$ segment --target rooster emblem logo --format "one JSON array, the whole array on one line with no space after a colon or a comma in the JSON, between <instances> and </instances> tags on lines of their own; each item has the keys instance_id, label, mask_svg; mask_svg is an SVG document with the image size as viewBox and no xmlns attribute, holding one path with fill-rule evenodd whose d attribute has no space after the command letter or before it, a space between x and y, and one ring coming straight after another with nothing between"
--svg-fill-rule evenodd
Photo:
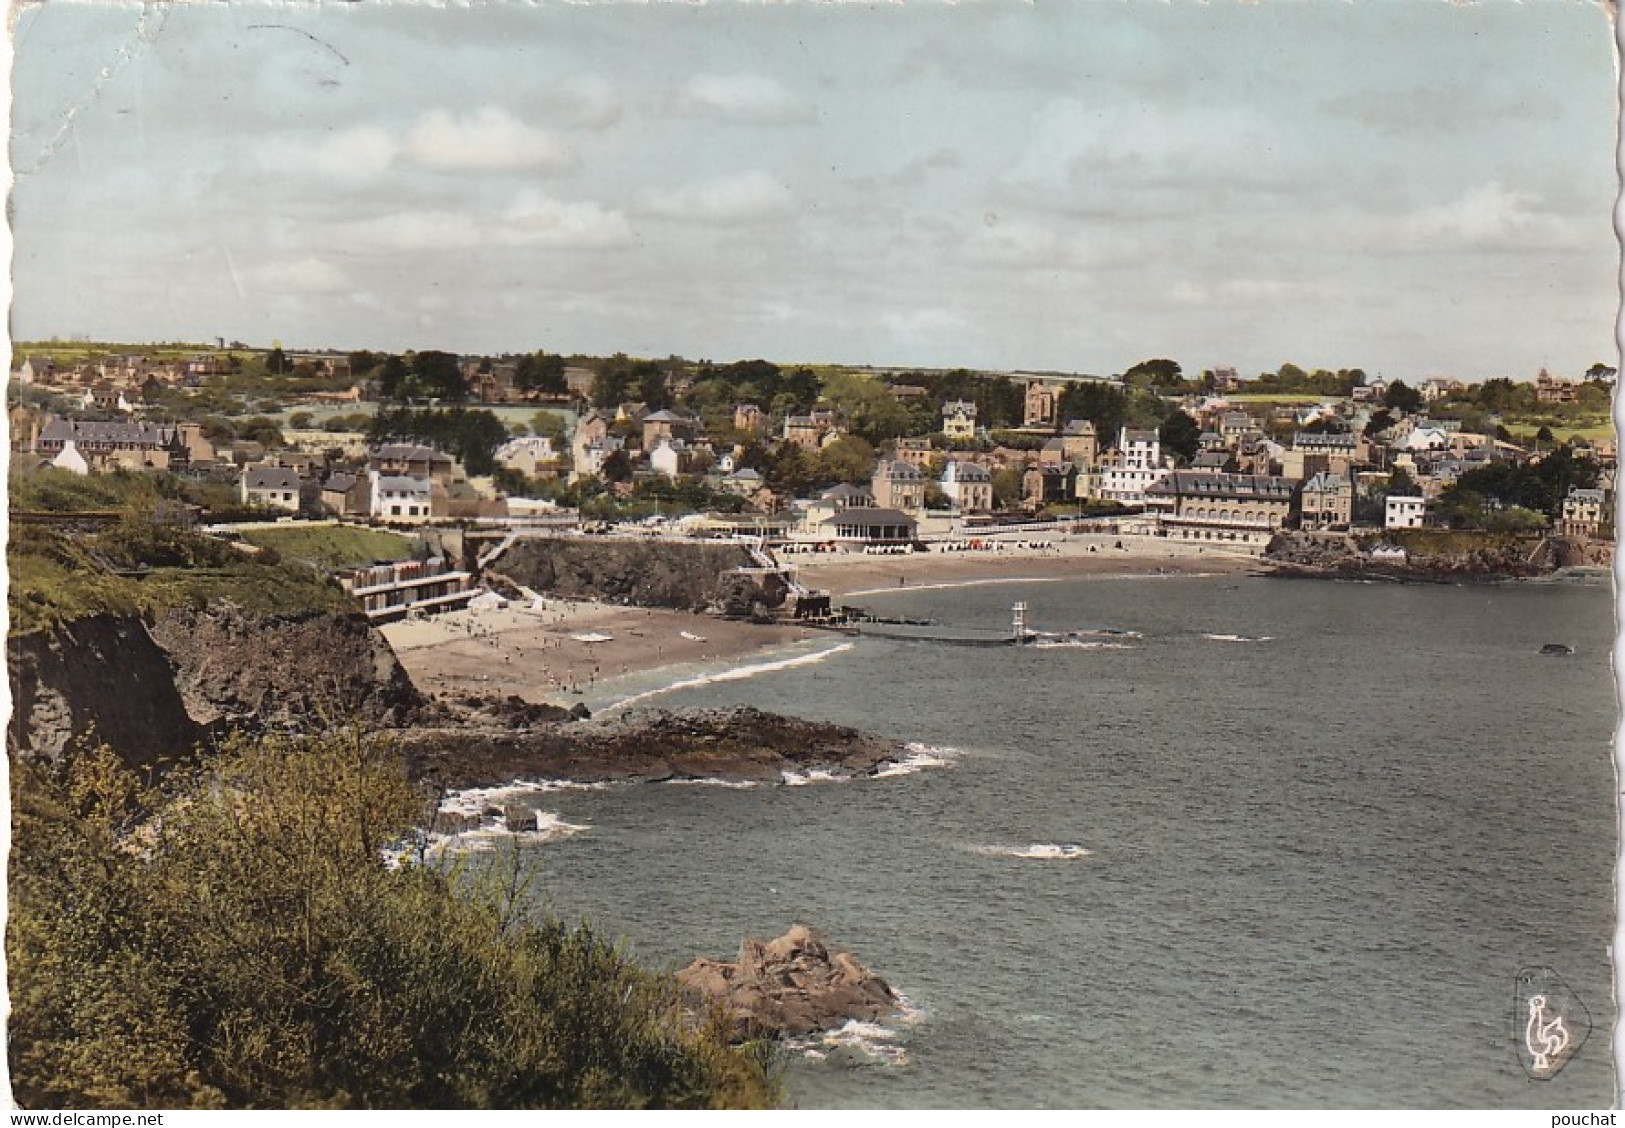
<instances>
[{"instance_id":1,"label":"rooster emblem logo","mask_svg":"<svg viewBox=\"0 0 1625 1128\"><path fill-rule=\"evenodd\" d=\"M1527 967L1520 970L1516 980L1513 1019L1514 1048L1530 1080L1544 1081L1554 1078L1579 1051L1591 1030L1591 1019L1582 1001L1550 967Z\"/></svg>"},{"instance_id":2,"label":"rooster emblem logo","mask_svg":"<svg viewBox=\"0 0 1625 1128\"><path fill-rule=\"evenodd\" d=\"M1532 1058L1531 1071L1540 1076L1548 1076L1554 1069L1553 1063L1569 1045L1570 1037L1561 1016L1549 1017L1546 1008L1548 1003L1546 996L1537 994L1528 998L1528 1018L1524 1035L1526 1048Z\"/></svg>"}]
</instances>

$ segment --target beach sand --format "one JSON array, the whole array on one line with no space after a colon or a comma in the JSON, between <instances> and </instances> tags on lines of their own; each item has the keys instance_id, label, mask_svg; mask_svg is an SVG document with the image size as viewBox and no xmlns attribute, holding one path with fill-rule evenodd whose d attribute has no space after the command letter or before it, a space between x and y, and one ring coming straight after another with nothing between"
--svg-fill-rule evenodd
<instances>
[{"instance_id":1,"label":"beach sand","mask_svg":"<svg viewBox=\"0 0 1625 1128\"><path fill-rule=\"evenodd\" d=\"M423 693L444 698L517 696L529 702L568 706L605 680L677 665L735 662L762 650L818 634L793 625L767 625L728 621L692 613L546 598L539 608L517 603L503 609L460 610L380 627L415 686ZM1257 568L1257 557L1149 541L1144 538L1080 537L989 551L877 556L855 554L788 554L779 559L795 566L801 582L843 600L912 588L1069 577L1233 573Z\"/></svg>"},{"instance_id":2,"label":"beach sand","mask_svg":"<svg viewBox=\"0 0 1625 1128\"><path fill-rule=\"evenodd\" d=\"M529 702L569 706L576 698L575 689L585 690L606 679L670 665L732 659L805 636L801 629L730 621L682 612L546 599L540 611L521 604L494 610L461 610L419 620L392 623L379 628L420 692L444 697L516 695Z\"/></svg>"}]
</instances>

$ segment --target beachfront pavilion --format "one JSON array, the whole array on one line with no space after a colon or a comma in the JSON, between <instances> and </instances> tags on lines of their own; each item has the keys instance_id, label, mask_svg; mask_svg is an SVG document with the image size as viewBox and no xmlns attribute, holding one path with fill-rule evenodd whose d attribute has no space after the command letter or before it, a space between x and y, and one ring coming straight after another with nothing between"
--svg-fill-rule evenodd
<instances>
[{"instance_id":1,"label":"beachfront pavilion","mask_svg":"<svg viewBox=\"0 0 1625 1128\"><path fill-rule=\"evenodd\" d=\"M837 543L850 546L911 543L915 538L918 522L898 509L871 507L849 507L838 512L820 523L819 527Z\"/></svg>"}]
</instances>

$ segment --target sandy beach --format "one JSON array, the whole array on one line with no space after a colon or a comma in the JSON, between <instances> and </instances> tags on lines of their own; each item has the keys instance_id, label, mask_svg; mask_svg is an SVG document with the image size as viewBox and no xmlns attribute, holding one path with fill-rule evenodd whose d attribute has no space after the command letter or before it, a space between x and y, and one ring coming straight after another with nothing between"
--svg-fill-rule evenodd
<instances>
[{"instance_id":1,"label":"sandy beach","mask_svg":"<svg viewBox=\"0 0 1625 1128\"><path fill-rule=\"evenodd\" d=\"M568 705L604 680L671 666L736 661L764 649L813 636L816 632L791 625L761 625L675 611L545 598L538 604L515 604L499 609L466 609L380 627L418 690L441 698L517 696L531 703ZM802 584L860 604L864 596L914 588L1071 577L1233 573L1257 567L1257 557L1142 542L1137 538L1109 539L1074 538L987 551L874 556L860 554L786 554L780 560L794 565Z\"/></svg>"}]
</instances>

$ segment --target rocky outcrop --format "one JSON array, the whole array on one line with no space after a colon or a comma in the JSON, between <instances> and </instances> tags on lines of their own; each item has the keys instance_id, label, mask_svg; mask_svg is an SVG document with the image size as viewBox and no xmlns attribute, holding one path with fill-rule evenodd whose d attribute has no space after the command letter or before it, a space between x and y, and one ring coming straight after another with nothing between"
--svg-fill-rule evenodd
<instances>
[{"instance_id":1,"label":"rocky outcrop","mask_svg":"<svg viewBox=\"0 0 1625 1128\"><path fill-rule=\"evenodd\" d=\"M8 676L15 707L8 729L8 748L15 753L53 758L90 730L134 764L187 755L208 734L233 727L256 730L358 720L383 727L404 724L430 714L387 644L361 615L251 616L221 602L203 610L173 611L150 625L138 616L87 616L47 630L12 636L7 641Z\"/></svg>"},{"instance_id":2,"label":"rocky outcrop","mask_svg":"<svg viewBox=\"0 0 1625 1128\"><path fill-rule=\"evenodd\" d=\"M567 599L592 599L613 603L747 617L782 606L788 590L779 576L743 574L737 569L755 566L748 552L739 545L722 542L710 544L582 538L528 539L515 542L500 559L502 575L531 589Z\"/></svg>"},{"instance_id":3,"label":"rocky outcrop","mask_svg":"<svg viewBox=\"0 0 1625 1128\"><path fill-rule=\"evenodd\" d=\"M1271 540L1264 557L1268 576L1344 579L1371 579L1419 583L1462 583L1539 578L1563 568L1601 565L1611 561L1611 545L1593 545L1554 536L1535 542L1504 537L1455 535L1446 547L1434 550L1410 548L1402 558L1388 558L1375 554L1377 540L1344 535L1284 533Z\"/></svg>"},{"instance_id":4,"label":"rocky outcrop","mask_svg":"<svg viewBox=\"0 0 1625 1128\"><path fill-rule=\"evenodd\" d=\"M773 714L750 708L716 710L632 712L609 720L585 720L567 724L543 723L528 729L414 727L394 734L413 776L450 789L497 786L518 778L575 780L579 782L708 779L765 783L782 782L785 772L827 771L846 776L868 775L905 755L900 744L856 729Z\"/></svg>"},{"instance_id":5,"label":"rocky outcrop","mask_svg":"<svg viewBox=\"0 0 1625 1128\"><path fill-rule=\"evenodd\" d=\"M114 748L131 764L145 764L188 753L206 733L189 714L176 686L174 665L138 616L89 616L45 630L7 638L7 670L13 705L7 736L8 752L53 760L89 733Z\"/></svg>"},{"instance_id":6,"label":"rocky outcrop","mask_svg":"<svg viewBox=\"0 0 1625 1128\"><path fill-rule=\"evenodd\" d=\"M795 1036L838 1028L850 1020L877 1021L891 1016L898 1008L898 997L889 985L844 951L832 955L823 939L807 925L798 924L774 941L746 938L734 963L700 957L676 974L694 1006L719 1003L730 1015L736 1040L765 1036Z\"/></svg>"},{"instance_id":7,"label":"rocky outcrop","mask_svg":"<svg viewBox=\"0 0 1625 1128\"><path fill-rule=\"evenodd\" d=\"M198 723L260 729L298 727L317 717L336 722L355 720L390 726L408 723L425 704L387 643L361 615L306 614L283 616L251 616L228 604L215 604L204 610L171 612L153 625L152 636L175 664L177 686L189 713Z\"/></svg>"}]
</instances>

